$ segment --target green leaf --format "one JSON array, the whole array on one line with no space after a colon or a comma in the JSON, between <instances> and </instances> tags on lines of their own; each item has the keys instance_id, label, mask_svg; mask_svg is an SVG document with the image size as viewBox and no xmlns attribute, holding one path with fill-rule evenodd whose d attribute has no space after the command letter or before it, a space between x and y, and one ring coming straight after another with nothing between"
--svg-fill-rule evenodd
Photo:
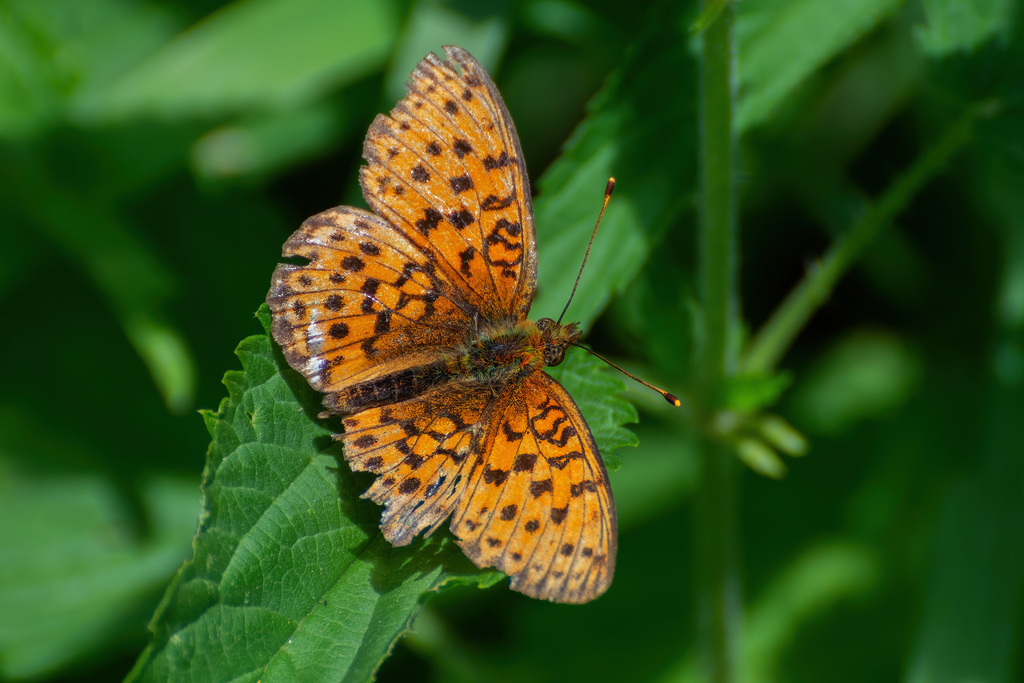
<instances>
[{"instance_id":1,"label":"green leaf","mask_svg":"<svg viewBox=\"0 0 1024 683\"><path fill-rule=\"evenodd\" d=\"M226 373L224 381L230 392L217 413L204 415L212 438L204 480L204 510L192 560L183 566L153 619L154 641L133 669L131 680L165 680L186 677L203 680L255 679L278 672L304 680L368 680L419 609L423 594L452 581L494 582L496 573L475 570L447 534L438 534L404 548L392 548L377 530L381 510L372 503L358 498L369 482L350 471L329 427L311 418L318 411L319 397L273 352L267 335L246 338L236 350L244 370ZM270 317L263 308L260 319L268 326ZM220 646L226 636L231 638L231 647Z\"/></svg>"},{"instance_id":2,"label":"green leaf","mask_svg":"<svg viewBox=\"0 0 1024 683\"><path fill-rule=\"evenodd\" d=\"M319 412L320 396L286 365L266 335L244 339L237 351L244 370L226 373L224 381L230 392L217 413L204 414L212 439L204 481L204 510L193 559L182 568L153 620L154 642L138 661L131 680L164 680L185 677L206 680L253 679L279 676L304 680L368 680L419 611L425 594L453 584L488 586L502 579L500 572L475 569L446 531L403 548L392 547L379 532L380 507L359 499L372 477L350 471L339 444L330 437L337 420L322 423L311 416ZM569 354L558 375L579 402L604 453L636 442L636 437L620 425L637 417L630 404L609 394L622 389L622 381L598 369L599 361L581 353ZM258 315L266 328L270 321L264 306ZM220 646L227 633L232 647Z\"/></svg>"},{"instance_id":3,"label":"green leaf","mask_svg":"<svg viewBox=\"0 0 1024 683\"><path fill-rule=\"evenodd\" d=\"M775 451L765 443L758 439L743 438L738 440L734 446L736 454L740 460L754 471L764 476L776 479L782 478L786 472L786 467Z\"/></svg>"},{"instance_id":4,"label":"green leaf","mask_svg":"<svg viewBox=\"0 0 1024 683\"><path fill-rule=\"evenodd\" d=\"M30 0L8 0L4 5L4 21L0 23L0 137L32 136L47 125L58 121L66 115L66 105L92 90L105 88L111 80L131 67L173 35L178 25L174 9L155 2L124 2L120 0L96 0L82 3L75 0L50 0L43 4Z\"/></svg>"},{"instance_id":5,"label":"green leaf","mask_svg":"<svg viewBox=\"0 0 1024 683\"><path fill-rule=\"evenodd\" d=\"M196 525L197 481L180 477L147 476L137 484L137 508L111 475L73 466L89 460L92 454L76 440L59 436L18 409L0 407L0 678L7 680L39 678L97 654L137 625L151 607L153 598L179 564Z\"/></svg>"},{"instance_id":6,"label":"green leaf","mask_svg":"<svg viewBox=\"0 0 1024 683\"><path fill-rule=\"evenodd\" d=\"M835 540L819 541L792 555L787 565L778 571L753 602L744 627L748 635L743 654L746 681L783 680L779 673L787 646L796 640L801 630L816 617L826 613L839 603L863 596L876 587L880 579L882 564L874 549L855 540L839 538Z\"/></svg>"},{"instance_id":7,"label":"green leaf","mask_svg":"<svg viewBox=\"0 0 1024 683\"><path fill-rule=\"evenodd\" d=\"M907 682L912 683L954 683L960 681L1012 680L1016 659L1011 634L1020 632L1021 581L1024 577L1024 555L1021 551L1020 536L1024 515L1019 489L1021 470L1019 464L1012 464L1011 475L1000 482L993 479L994 470L968 481L958 482L945 497L920 631L911 653ZM985 457L1004 460L1004 468L1009 450L1019 448L1020 443L996 445L1003 453L988 452ZM1015 399L1018 411L1013 419L1019 419L1019 411L1024 405L1019 396Z\"/></svg>"},{"instance_id":8,"label":"green leaf","mask_svg":"<svg viewBox=\"0 0 1024 683\"><path fill-rule=\"evenodd\" d=\"M443 56L442 45L457 45L467 50L494 75L494 66L499 62L507 43L510 31L509 16L509 3L437 2L425 1L412 3L392 57L384 88L386 99L393 102L405 96L405 86L412 68L430 51Z\"/></svg>"},{"instance_id":9,"label":"green leaf","mask_svg":"<svg viewBox=\"0 0 1024 683\"><path fill-rule=\"evenodd\" d=\"M768 443L775 448L790 456L799 457L806 455L809 447L806 437L799 432L780 416L768 414L760 416L756 419L755 424L756 431Z\"/></svg>"},{"instance_id":10,"label":"green leaf","mask_svg":"<svg viewBox=\"0 0 1024 683\"><path fill-rule=\"evenodd\" d=\"M1012 20L1015 9L1013 0L923 0L922 4L925 12L925 25L917 28L916 37L923 52L930 57L939 58L958 52L970 52L989 39L1008 35L1012 27Z\"/></svg>"},{"instance_id":11,"label":"green leaf","mask_svg":"<svg viewBox=\"0 0 1024 683\"><path fill-rule=\"evenodd\" d=\"M786 566L775 572L771 580L751 602L744 625L745 639L743 643L741 682L786 680L785 656L809 623L834 609L838 603L861 597L876 588L880 580L882 566L873 549L854 540L839 539L818 542L792 555ZM703 680L697 657L688 652L661 680L667 683L696 683Z\"/></svg>"},{"instance_id":12,"label":"green leaf","mask_svg":"<svg viewBox=\"0 0 1024 683\"><path fill-rule=\"evenodd\" d=\"M152 251L130 230L131 226L106 204L89 201L75 193L64 191L59 180L50 176L40 159L33 158L21 165L15 181L0 189L0 196L29 216L38 232L46 237L51 246L87 272L118 318L125 334L147 367L169 410L180 414L193 407L195 388L195 365L191 351L182 333L159 312L174 286L174 277L159 255ZM34 197L46 197L45 201L29 201Z\"/></svg>"},{"instance_id":13,"label":"green leaf","mask_svg":"<svg viewBox=\"0 0 1024 683\"><path fill-rule=\"evenodd\" d=\"M156 115L166 117L209 116L251 108L292 106L309 101L334 86L354 81L382 65L397 29L391 2L303 0L238 0L182 33L140 63L108 89L81 101L78 113L91 120Z\"/></svg>"},{"instance_id":14,"label":"green leaf","mask_svg":"<svg viewBox=\"0 0 1024 683\"><path fill-rule=\"evenodd\" d=\"M970 452L956 455L969 457L969 473L951 484L945 480L932 554L929 559L927 587L916 636L906 665L908 683L954 683L960 681L1008 681L1020 677L1021 604L1024 597L1024 546L1021 542L1024 517L1022 438L1021 417L1024 412L1024 377L996 366L1001 348L1024 349L1024 306L1004 309L996 317L997 324L987 390L972 392L967 399L985 409L979 416L982 426L969 442ZM1020 231L1022 202L1019 192L1012 191L997 200L990 215L1007 238L997 300L1008 306L1007 298L1017 296L1024 270L1024 242ZM1018 181L1005 187L1019 187L1020 173L1001 168L973 180L988 191L1000 179ZM942 392L941 400L950 400L949 392ZM955 422L954 429L962 430L965 426ZM935 454L928 450L929 462Z\"/></svg>"},{"instance_id":15,"label":"green leaf","mask_svg":"<svg viewBox=\"0 0 1024 683\"><path fill-rule=\"evenodd\" d=\"M1021 628L1020 604L1024 582L1024 555L1020 541L1024 515L1020 486L1024 473L1020 451L1020 416L1024 407L1024 383L1006 387L993 383L990 393L987 432L983 449L975 454L981 461L978 473L960 480L944 496L927 594L917 641L912 649L907 680L911 683L941 683L970 680L1012 680L1020 659L1013 643ZM1024 336L1019 332L1013 336L1019 341Z\"/></svg>"},{"instance_id":16,"label":"green leaf","mask_svg":"<svg viewBox=\"0 0 1024 683\"><path fill-rule=\"evenodd\" d=\"M888 333L862 330L849 335L834 346L805 377L794 393L794 408L799 416L798 423L820 434L839 434L861 420L890 414L906 401L920 381L921 361L901 340Z\"/></svg>"},{"instance_id":17,"label":"green leaf","mask_svg":"<svg viewBox=\"0 0 1024 683\"><path fill-rule=\"evenodd\" d=\"M771 374L756 373L737 375L726 380L724 404L730 409L745 413L750 413L774 405L785 390L792 382L792 374L785 372Z\"/></svg>"},{"instance_id":18,"label":"green leaf","mask_svg":"<svg viewBox=\"0 0 1024 683\"><path fill-rule=\"evenodd\" d=\"M346 131L347 117L345 108L332 102L322 101L300 108L275 111L231 123L210 131L197 141L192 151L193 168L198 177L213 181L265 176L320 154Z\"/></svg>"},{"instance_id":19,"label":"green leaf","mask_svg":"<svg viewBox=\"0 0 1024 683\"><path fill-rule=\"evenodd\" d=\"M740 131L746 131L769 117L799 85L828 61L876 26L879 21L896 11L903 3L899 0L748 0L738 3L737 37L739 44L739 72L741 97L736 114L735 127Z\"/></svg>"},{"instance_id":20,"label":"green leaf","mask_svg":"<svg viewBox=\"0 0 1024 683\"><path fill-rule=\"evenodd\" d=\"M135 315L124 318L124 328L126 335L145 363L168 409L174 414L182 414L192 408L195 394L196 373L194 360L186 341L178 331L168 324L144 315Z\"/></svg>"},{"instance_id":21,"label":"green leaf","mask_svg":"<svg viewBox=\"0 0 1024 683\"><path fill-rule=\"evenodd\" d=\"M539 260L538 288L531 316L557 318L570 293L601 205L603 191L609 176L618 179L615 190L566 319L580 321L587 327L614 294L622 291L642 267L650 251L686 210L696 181L694 141L695 119L691 97L696 88L695 64L679 34L682 10L673 7L650 13L650 31L637 42L623 66L609 77L608 82L589 104L587 116L566 143L564 154L537 181L540 191L535 203Z\"/></svg>"}]
</instances>

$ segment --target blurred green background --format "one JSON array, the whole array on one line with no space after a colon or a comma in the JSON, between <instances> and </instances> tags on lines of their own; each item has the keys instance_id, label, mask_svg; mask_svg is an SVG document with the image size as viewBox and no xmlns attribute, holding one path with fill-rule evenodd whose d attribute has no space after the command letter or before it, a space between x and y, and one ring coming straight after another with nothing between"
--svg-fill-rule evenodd
<instances>
[{"instance_id":1,"label":"blurred green background","mask_svg":"<svg viewBox=\"0 0 1024 683\"><path fill-rule=\"evenodd\" d=\"M632 236L644 236L615 281L591 292L575 317L594 322L589 343L668 389L686 392L691 334L696 175L694 3L539 0L474 2L2 0L0 8L0 287L4 313L0 369L0 678L11 680L121 679L147 641L146 624L174 572L189 555L200 506L199 479L209 438L196 409L217 407L238 340L261 330L254 318L285 238L309 215L336 204L361 204L356 180L363 136L374 114L391 108L416 60L447 42L468 48L491 71L514 117L540 202L562 206L584 225L583 237L546 249L557 227L538 223L542 296L562 302L561 269L571 281L608 173L620 182L608 219L625 226L604 236L606 264ZM828 248L967 111L982 111L936 177L902 203L895 223L883 227L783 359L775 411L809 439L810 451L778 481L745 472L740 497L745 681L1021 681L1024 496L1024 36L1014 0L746 0L739 4L740 278L744 322L752 334ZM499 588L451 591L432 601L380 671L379 680L696 680L691 495L700 482L689 420L633 386L627 396L641 408L640 448L618 452L622 465L612 476L621 526L617 576L609 594L584 609L543 604Z\"/></svg>"}]
</instances>

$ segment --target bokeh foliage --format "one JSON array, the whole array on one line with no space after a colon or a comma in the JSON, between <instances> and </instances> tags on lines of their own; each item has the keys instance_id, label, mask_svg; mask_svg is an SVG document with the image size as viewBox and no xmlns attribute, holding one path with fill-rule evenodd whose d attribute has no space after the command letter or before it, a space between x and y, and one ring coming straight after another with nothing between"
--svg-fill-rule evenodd
<instances>
[{"instance_id":1,"label":"bokeh foliage","mask_svg":"<svg viewBox=\"0 0 1024 683\"><path fill-rule=\"evenodd\" d=\"M151 638L145 627L191 547L201 508L199 485L210 437L196 408L214 409L241 375L233 348L262 329L254 317L285 237L308 215L339 203L361 203L355 179L365 127L400 96L402 82L419 57L447 42L465 46L492 70L516 121L535 186L541 275L535 316L557 314L571 284L608 175L619 184L570 316L591 326L589 343L652 380L684 395L692 377L696 93L695 2L463 2L4 0L0 6L0 295L6 305L0 387L0 679L123 677ZM876 230L775 370L733 386L729 402L752 421L771 410L808 437L810 452L777 481L746 472L741 491L745 678L754 681L1009 681L1021 678L1024 515L1024 14L1012 0L745 0L738 4L742 340L750 340L790 291L947 132L973 111L964 138ZM700 483L690 418L633 385L625 395L640 408L639 448L619 452L621 467L611 475L621 526L618 571L608 595L583 608L541 604L498 587L450 589L429 602L379 672L379 680L695 680L690 496ZM326 490L358 491L359 482L339 469L338 481L312 478ZM224 640L224 654L242 659L252 653ZM472 573L454 553L444 571ZM363 522L372 531L374 507L362 501ZM420 561L436 571L445 547ZM410 574L430 586L434 576L422 568Z\"/></svg>"}]
</instances>

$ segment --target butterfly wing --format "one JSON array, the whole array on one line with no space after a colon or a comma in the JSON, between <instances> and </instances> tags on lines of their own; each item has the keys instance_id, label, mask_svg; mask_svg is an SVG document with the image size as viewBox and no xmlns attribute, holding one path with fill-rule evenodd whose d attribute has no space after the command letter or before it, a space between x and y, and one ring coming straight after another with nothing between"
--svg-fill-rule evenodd
<instances>
[{"instance_id":1,"label":"butterfly wing","mask_svg":"<svg viewBox=\"0 0 1024 683\"><path fill-rule=\"evenodd\" d=\"M394 226L368 212L349 207L338 207L309 218L284 244L283 255L305 257L309 265L280 264L274 272L267 302L273 314L272 333L290 365L304 375L314 389L331 394L357 384L434 361L440 349L453 347L463 342L472 328L475 313L452 284L439 275L430 258Z\"/></svg>"},{"instance_id":2,"label":"butterfly wing","mask_svg":"<svg viewBox=\"0 0 1024 683\"><path fill-rule=\"evenodd\" d=\"M387 116L379 115L371 126L364 145L364 157L368 163L361 171L361 184L366 201L374 211L403 231L411 241L434 257L439 273L456 285L468 303L490 321L525 319L532 301L536 276L536 251L531 196L525 164L514 124L494 83L480 64L463 49L446 45L447 62L431 53L416 66L406 86L407 94Z\"/></svg>"},{"instance_id":3,"label":"butterfly wing","mask_svg":"<svg viewBox=\"0 0 1024 683\"><path fill-rule=\"evenodd\" d=\"M315 389L330 394L325 401L334 412L352 412L359 402L346 400L345 389L436 361L475 335L482 323L525 319L533 296L536 274L536 252L531 201L525 166L514 126L497 90L486 71L463 49L447 46L448 63L431 54L416 67L407 86L409 94L386 116L378 116L366 137L361 181L366 199L379 216L350 207L338 207L308 219L284 245L284 255L306 257L308 266L282 264L276 269L267 301L274 316L273 335L291 366L303 374Z\"/></svg>"},{"instance_id":4,"label":"butterfly wing","mask_svg":"<svg viewBox=\"0 0 1024 683\"><path fill-rule=\"evenodd\" d=\"M491 391L479 385L439 388L422 396L395 404L362 411L343 420L346 429L343 435L345 457L354 471L370 471L378 476L363 496L385 506L380 529L389 542L397 546L408 545L421 531L429 534L447 519L464 494L471 472L480 467L482 439L478 436L494 401Z\"/></svg>"},{"instance_id":5,"label":"butterfly wing","mask_svg":"<svg viewBox=\"0 0 1024 683\"><path fill-rule=\"evenodd\" d=\"M465 552L479 566L495 566L512 576L512 588L532 596L560 602L585 602L603 593L612 579L616 547L615 511L604 467L590 431L574 402L559 384L539 370L498 390L487 382L451 378L442 359L477 336L486 324L524 321L532 301L536 275L536 252L530 191L518 137L499 93L484 69L461 48L445 47L448 63L431 54L420 62L407 85L408 94L388 115L376 118L366 138L361 183L365 198L376 214L342 206L311 217L285 244L284 255L307 258L308 265L279 265L267 300L274 317L272 332L290 365L302 373L334 412L345 413L344 454L353 469L378 475L365 496L384 506L381 529L391 544L406 545L420 532L431 533L454 513L452 528Z\"/></svg>"},{"instance_id":6,"label":"butterfly wing","mask_svg":"<svg viewBox=\"0 0 1024 683\"><path fill-rule=\"evenodd\" d=\"M454 513L451 527L465 553L479 567L493 566L512 576L511 588L533 597L567 603L584 603L601 595L611 583L614 570L617 537L614 504L605 468L583 416L564 388L543 372L535 372L495 397L486 385L472 384L439 389L416 399L363 411L345 419L344 452L353 470L373 472L377 477L365 496L384 506L381 530L392 545L407 545L422 531L429 535Z\"/></svg>"},{"instance_id":7,"label":"butterfly wing","mask_svg":"<svg viewBox=\"0 0 1024 683\"><path fill-rule=\"evenodd\" d=\"M474 470L450 526L464 551L478 566L495 566L511 576L511 588L527 595L558 602L583 603L598 597L610 586L614 570L617 541L616 517L613 499L604 465L591 433L576 404L561 385L539 370L517 384L509 385L498 399L487 424L489 429L481 452L486 453L483 466Z\"/></svg>"}]
</instances>

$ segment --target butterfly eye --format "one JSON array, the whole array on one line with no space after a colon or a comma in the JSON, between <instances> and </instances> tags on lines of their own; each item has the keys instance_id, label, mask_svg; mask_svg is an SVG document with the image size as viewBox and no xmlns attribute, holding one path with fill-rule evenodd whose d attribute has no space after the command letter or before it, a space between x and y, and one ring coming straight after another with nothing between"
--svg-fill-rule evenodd
<instances>
[{"instance_id":1,"label":"butterfly eye","mask_svg":"<svg viewBox=\"0 0 1024 683\"><path fill-rule=\"evenodd\" d=\"M547 330L552 327L555 323L554 319L548 318L541 318L536 321L537 328L542 332Z\"/></svg>"},{"instance_id":2,"label":"butterfly eye","mask_svg":"<svg viewBox=\"0 0 1024 683\"><path fill-rule=\"evenodd\" d=\"M563 362L565 353L565 348L560 346L548 346L545 350L545 362L547 366L557 366Z\"/></svg>"}]
</instances>

